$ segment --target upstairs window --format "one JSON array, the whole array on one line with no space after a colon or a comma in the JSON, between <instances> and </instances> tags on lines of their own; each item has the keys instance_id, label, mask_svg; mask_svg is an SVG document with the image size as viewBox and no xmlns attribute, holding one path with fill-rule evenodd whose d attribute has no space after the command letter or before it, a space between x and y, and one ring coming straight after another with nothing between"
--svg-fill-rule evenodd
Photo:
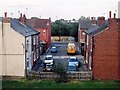
<instances>
[{"instance_id":1,"label":"upstairs window","mask_svg":"<svg viewBox=\"0 0 120 90\"><path fill-rule=\"evenodd\" d=\"M87 34L87 46L89 43L89 36Z\"/></svg>"},{"instance_id":2,"label":"upstairs window","mask_svg":"<svg viewBox=\"0 0 120 90\"><path fill-rule=\"evenodd\" d=\"M33 40L33 45L37 44L36 43L36 39L34 35Z\"/></svg>"}]
</instances>

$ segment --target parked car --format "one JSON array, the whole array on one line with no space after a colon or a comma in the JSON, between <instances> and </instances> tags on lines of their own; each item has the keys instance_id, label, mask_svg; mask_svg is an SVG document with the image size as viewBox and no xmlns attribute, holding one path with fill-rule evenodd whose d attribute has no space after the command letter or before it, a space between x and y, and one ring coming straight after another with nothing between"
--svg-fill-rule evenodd
<instances>
[{"instance_id":1,"label":"parked car","mask_svg":"<svg viewBox=\"0 0 120 90\"><path fill-rule=\"evenodd\" d=\"M72 64L78 67L79 69L80 65L80 61L78 61L77 57L73 56L69 58L68 63L70 66Z\"/></svg>"},{"instance_id":2,"label":"parked car","mask_svg":"<svg viewBox=\"0 0 120 90\"><path fill-rule=\"evenodd\" d=\"M44 67L43 71L54 71L54 67L53 66L55 65L45 64L44 63Z\"/></svg>"},{"instance_id":3,"label":"parked car","mask_svg":"<svg viewBox=\"0 0 120 90\"><path fill-rule=\"evenodd\" d=\"M46 56L44 60L45 65L46 64L53 65L54 64L53 55L46 55Z\"/></svg>"},{"instance_id":4,"label":"parked car","mask_svg":"<svg viewBox=\"0 0 120 90\"><path fill-rule=\"evenodd\" d=\"M53 46L50 51L52 52L50 53L56 53L57 52L57 48L54 46Z\"/></svg>"},{"instance_id":5,"label":"parked car","mask_svg":"<svg viewBox=\"0 0 120 90\"><path fill-rule=\"evenodd\" d=\"M76 65L72 64L68 64L67 68L67 72L71 72L78 71L78 67Z\"/></svg>"}]
</instances>

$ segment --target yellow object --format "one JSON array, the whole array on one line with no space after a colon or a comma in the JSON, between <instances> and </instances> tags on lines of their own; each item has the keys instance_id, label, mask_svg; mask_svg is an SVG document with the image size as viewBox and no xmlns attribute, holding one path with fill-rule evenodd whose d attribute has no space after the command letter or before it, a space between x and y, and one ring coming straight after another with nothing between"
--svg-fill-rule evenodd
<instances>
[{"instance_id":1,"label":"yellow object","mask_svg":"<svg viewBox=\"0 0 120 90\"><path fill-rule=\"evenodd\" d=\"M76 52L76 47L74 43L68 43L67 49L67 53L70 54L75 54Z\"/></svg>"}]
</instances>

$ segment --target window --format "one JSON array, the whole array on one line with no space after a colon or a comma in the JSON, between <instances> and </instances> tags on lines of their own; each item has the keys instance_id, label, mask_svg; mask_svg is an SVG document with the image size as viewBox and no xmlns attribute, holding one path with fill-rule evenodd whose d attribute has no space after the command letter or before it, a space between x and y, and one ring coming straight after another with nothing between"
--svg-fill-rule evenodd
<instances>
[{"instance_id":1,"label":"window","mask_svg":"<svg viewBox=\"0 0 120 90\"><path fill-rule=\"evenodd\" d=\"M37 58L39 58L39 49L37 49Z\"/></svg>"},{"instance_id":2,"label":"window","mask_svg":"<svg viewBox=\"0 0 120 90\"><path fill-rule=\"evenodd\" d=\"M39 44L39 36L37 34L36 38L36 42L38 46Z\"/></svg>"},{"instance_id":3,"label":"window","mask_svg":"<svg viewBox=\"0 0 120 90\"><path fill-rule=\"evenodd\" d=\"M88 63L88 53L86 53L86 63Z\"/></svg>"},{"instance_id":4,"label":"window","mask_svg":"<svg viewBox=\"0 0 120 90\"><path fill-rule=\"evenodd\" d=\"M49 22L47 22L47 25L49 25Z\"/></svg>"},{"instance_id":5,"label":"window","mask_svg":"<svg viewBox=\"0 0 120 90\"><path fill-rule=\"evenodd\" d=\"M89 60L89 68L91 71L91 66L92 58L90 55Z\"/></svg>"},{"instance_id":6,"label":"window","mask_svg":"<svg viewBox=\"0 0 120 90\"><path fill-rule=\"evenodd\" d=\"M90 51L92 52L92 38L91 41L91 46L90 49L91 47Z\"/></svg>"},{"instance_id":7,"label":"window","mask_svg":"<svg viewBox=\"0 0 120 90\"><path fill-rule=\"evenodd\" d=\"M33 40L33 45L37 44L36 43L36 39L34 35Z\"/></svg>"},{"instance_id":8,"label":"window","mask_svg":"<svg viewBox=\"0 0 120 90\"><path fill-rule=\"evenodd\" d=\"M36 52L34 52L34 61L36 61Z\"/></svg>"},{"instance_id":9,"label":"window","mask_svg":"<svg viewBox=\"0 0 120 90\"><path fill-rule=\"evenodd\" d=\"M89 36L87 34L87 46L89 43Z\"/></svg>"},{"instance_id":10,"label":"window","mask_svg":"<svg viewBox=\"0 0 120 90\"><path fill-rule=\"evenodd\" d=\"M29 58L27 58L27 68L29 68Z\"/></svg>"}]
</instances>

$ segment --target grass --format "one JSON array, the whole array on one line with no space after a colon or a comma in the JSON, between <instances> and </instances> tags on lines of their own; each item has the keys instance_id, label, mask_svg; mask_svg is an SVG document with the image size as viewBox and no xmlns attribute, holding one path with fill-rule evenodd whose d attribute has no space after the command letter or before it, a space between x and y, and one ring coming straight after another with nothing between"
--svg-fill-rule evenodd
<instances>
[{"instance_id":1,"label":"grass","mask_svg":"<svg viewBox=\"0 0 120 90\"><path fill-rule=\"evenodd\" d=\"M53 81L41 80L32 80L21 79L17 80L4 80L2 81L2 85L3 89L6 88L119 88L120 90L119 86L120 88L120 84L119 82L111 81L82 81L76 82L62 83L57 83Z\"/></svg>"}]
</instances>

